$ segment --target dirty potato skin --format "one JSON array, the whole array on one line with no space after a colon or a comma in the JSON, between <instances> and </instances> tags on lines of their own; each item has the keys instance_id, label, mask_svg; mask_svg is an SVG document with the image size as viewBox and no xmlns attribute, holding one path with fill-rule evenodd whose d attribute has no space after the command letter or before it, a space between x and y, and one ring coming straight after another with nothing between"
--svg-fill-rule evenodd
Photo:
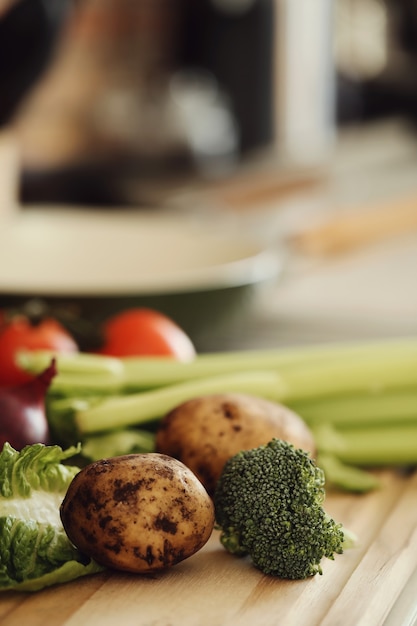
<instances>
[{"instance_id":1,"label":"dirty potato skin","mask_svg":"<svg viewBox=\"0 0 417 626\"><path fill-rule=\"evenodd\" d=\"M295 413L283 405L269 401L260 397L237 393L207 395L194 398L181 404L168 413L161 421L156 438L156 450L179 459L192 470L212 496L226 460L241 450L250 449L267 443L274 437L288 441L314 455L315 448L313 435L303 420Z\"/></svg>"},{"instance_id":2,"label":"dirty potato skin","mask_svg":"<svg viewBox=\"0 0 417 626\"><path fill-rule=\"evenodd\" d=\"M214 510L212 501L202 485L191 471L179 461L168 456L155 453L133 454L100 460L85 467L74 478L62 503L60 511L62 522L69 538L80 551L106 567L134 573L150 573L170 567L189 557L203 547L209 538L214 527Z\"/></svg>"}]
</instances>

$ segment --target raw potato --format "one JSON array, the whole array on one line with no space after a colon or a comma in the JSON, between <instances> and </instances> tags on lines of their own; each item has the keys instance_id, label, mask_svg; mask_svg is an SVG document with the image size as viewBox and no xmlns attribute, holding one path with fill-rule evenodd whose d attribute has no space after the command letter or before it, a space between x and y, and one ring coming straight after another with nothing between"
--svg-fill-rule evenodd
<instances>
[{"instance_id":1,"label":"raw potato","mask_svg":"<svg viewBox=\"0 0 417 626\"><path fill-rule=\"evenodd\" d=\"M295 413L283 405L256 396L234 393L202 396L186 401L167 414L161 421L156 438L156 448L158 452L167 454L180 460L192 470L212 496L226 460L241 450L250 449L267 443L273 438L279 438L290 442L314 455L315 448L313 435L303 420Z\"/></svg>"},{"instance_id":2,"label":"raw potato","mask_svg":"<svg viewBox=\"0 0 417 626\"><path fill-rule=\"evenodd\" d=\"M202 548L209 538L214 527L214 509L212 501L203 486L189 469L179 461L168 456L155 453L126 455L97 461L83 468L74 478L61 505L61 519L69 538L80 551L106 567L136 573L154 572L172 566L189 557Z\"/></svg>"}]
</instances>

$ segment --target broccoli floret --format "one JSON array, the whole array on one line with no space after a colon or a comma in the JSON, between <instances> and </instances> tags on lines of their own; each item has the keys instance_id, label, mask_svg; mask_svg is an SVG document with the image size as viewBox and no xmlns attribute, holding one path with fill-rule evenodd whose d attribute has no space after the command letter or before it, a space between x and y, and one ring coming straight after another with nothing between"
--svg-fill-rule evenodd
<instances>
[{"instance_id":1,"label":"broccoli floret","mask_svg":"<svg viewBox=\"0 0 417 626\"><path fill-rule=\"evenodd\" d=\"M345 532L341 524L335 522L322 507L325 498L324 473L307 453L284 441L274 439L267 444L248 451L243 451L229 459L217 484L214 499L217 528L221 530L220 541L229 552L238 555L249 555L255 567L267 574L288 579L302 579L323 573L320 564L323 557L334 559L334 554L341 554L345 546Z\"/></svg>"}]
</instances>

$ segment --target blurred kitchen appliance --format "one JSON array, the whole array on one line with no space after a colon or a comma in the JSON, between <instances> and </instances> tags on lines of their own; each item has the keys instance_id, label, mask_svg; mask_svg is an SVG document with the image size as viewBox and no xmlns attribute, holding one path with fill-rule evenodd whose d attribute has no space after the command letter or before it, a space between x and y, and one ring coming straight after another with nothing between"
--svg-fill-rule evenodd
<instances>
[{"instance_id":1,"label":"blurred kitchen appliance","mask_svg":"<svg viewBox=\"0 0 417 626\"><path fill-rule=\"evenodd\" d=\"M340 124L356 121L367 121L382 117L403 115L413 121L417 120L417 0L336 0L335 38L336 42L336 64L338 75L337 113Z\"/></svg>"},{"instance_id":2,"label":"blurred kitchen appliance","mask_svg":"<svg viewBox=\"0 0 417 626\"><path fill-rule=\"evenodd\" d=\"M160 178L178 174L186 177L199 172L200 159L193 158L193 148L203 136L210 142L211 166L216 156L215 137L222 144L222 128L207 132L209 120L230 126L228 115L233 119L231 151L236 153L235 163L259 150L272 148L295 163L320 162L331 146L334 135L334 68L332 52L332 0L286 0L189 0L153 1L81 0L73 5L75 18L64 31L65 37L42 80L32 92L17 117L23 167L21 198L24 203L49 202L106 205L147 202L146 193L132 198L130 179L133 175L143 188L149 173ZM180 81L182 101L194 106L193 118L182 115L179 125L170 87L178 74L203 77L205 101L195 92L195 83ZM183 128L188 121L190 127L197 119L201 120L200 127ZM219 160L224 158L223 146L219 144ZM199 102L203 104L200 115L194 108ZM195 129L203 134L189 140ZM128 185L130 195L128 200L124 191Z\"/></svg>"},{"instance_id":3,"label":"blurred kitchen appliance","mask_svg":"<svg viewBox=\"0 0 417 626\"><path fill-rule=\"evenodd\" d=\"M182 61L185 66L201 68L212 73L230 99L231 107L236 119L239 130L241 151L246 151L269 143L273 140L274 128L274 66L275 4L274 0L200 0L196 2L192 0L186 3L184 24Z\"/></svg>"},{"instance_id":4,"label":"blurred kitchen appliance","mask_svg":"<svg viewBox=\"0 0 417 626\"><path fill-rule=\"evenodd\" d=\"M0 127L6 124L10 119L21 100L39 77L47 65L62 24L69 9L69 0L9 0L3 9L0 2Z\"/></svg>"},{"instance_id":5,"label":"blurred kitchen appliance","mask_svg":"<svg viewBox=\"0 0 417 626\"><path fill-rule=\"evenodd\" d=\"M197 3L191 1L188 6L185 33L185 61L202 66L212 71L230 97L240 130L242 153L274 143L282 155L298 161L320 160L333 143L335 124L335 79L333 45L333 0L256 0L203 0Z\"/></svg>"},{"instance_id":6,"label":"blurred kitchen appliance","mask_svg":"<svg viewBox=\"0 0 417 626\"><path fill-rule=\"evenodd\" d=\"M317 165L328 159L334 145L336 134L335 99L336 77L334 55L334 5L337 0L275 0L275 29L274 34L275 50L274 73L275 119L275 142L280 156L296 165Z\"/></svg>"}]
</instances>

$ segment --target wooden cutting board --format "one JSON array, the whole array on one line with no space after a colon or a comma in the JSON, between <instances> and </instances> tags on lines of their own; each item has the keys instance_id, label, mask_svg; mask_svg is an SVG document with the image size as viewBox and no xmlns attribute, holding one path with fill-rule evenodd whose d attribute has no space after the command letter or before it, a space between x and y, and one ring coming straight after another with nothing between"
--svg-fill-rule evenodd
<instances>
[{"instance_id":1,"label":"wooden cutting board","mask_svg":"<svg viewBox=\"0 0 417 626\"><path fill-rule=\"evenodd\" d=\"M253 568L247 560L230 556L220 545L217 532L199 553L168 571L153 577L147 577L107 572L31 594L7 592L0 595L0 624L4 626L106 626L118 624L122 626L254 626L369 626L410 624L407 602L417 600L417 589L404 592L417 566L417 472L408 477L389 472L382 472L382 489L362 496L329 493L326 503L328 512L356 533L359 538L359 546L323 563L323 575L304 581L284 581L265 576Z\"/></svg>"}]
</instances>

